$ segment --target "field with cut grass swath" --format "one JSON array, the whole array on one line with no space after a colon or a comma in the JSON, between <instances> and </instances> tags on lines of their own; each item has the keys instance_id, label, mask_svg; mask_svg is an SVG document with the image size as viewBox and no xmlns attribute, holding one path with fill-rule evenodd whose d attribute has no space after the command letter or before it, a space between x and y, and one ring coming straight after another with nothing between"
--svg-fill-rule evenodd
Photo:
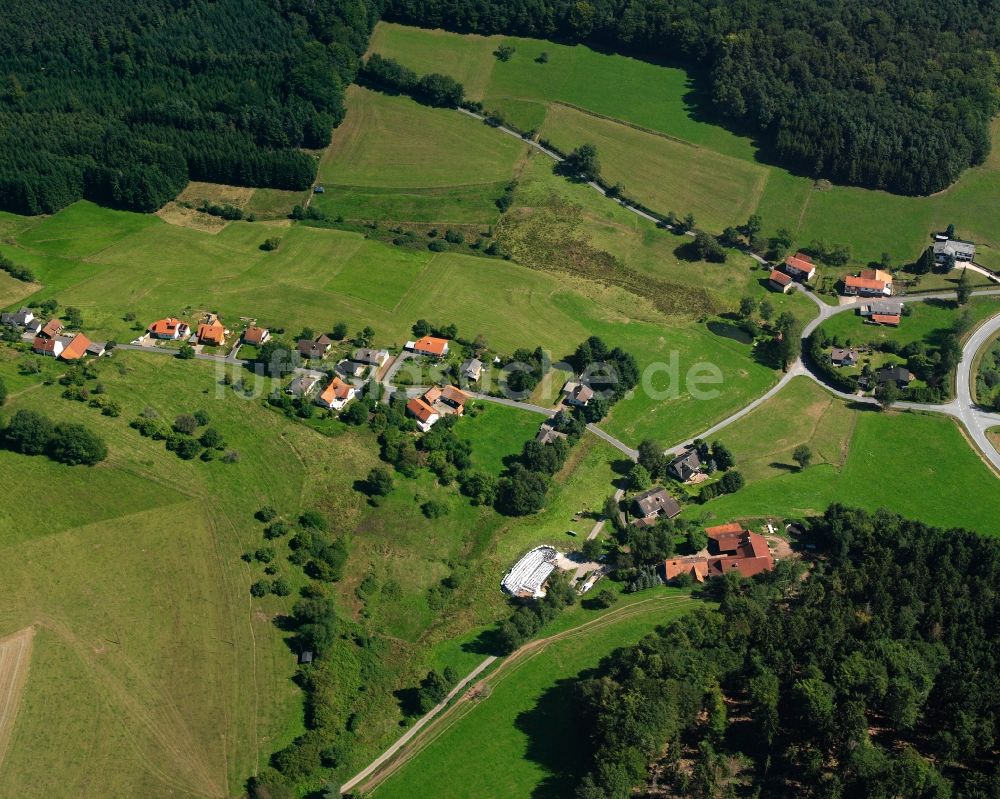
<instances>
[{"instance_id":1,"label":"field with cut grass swath","mask_svg":"<svg viewBox=\"0 0 1000 799\"><path fill-rule=\"evenodd\" d=\"M401 768L371 794L378 799L419 796L454 797L497 797L531 796L570 797L585 765L580 756L585 746L575 733L571 679L617 648L638 641L654 627L674 619L696 604L672 588L639 593L612 609L584 622L586 611L574 614L576 627L560 634L548 629L543 635L557 635L554 640L515 660L484 680L480 698L463 702Z\"/></svg>"}]
</instances>

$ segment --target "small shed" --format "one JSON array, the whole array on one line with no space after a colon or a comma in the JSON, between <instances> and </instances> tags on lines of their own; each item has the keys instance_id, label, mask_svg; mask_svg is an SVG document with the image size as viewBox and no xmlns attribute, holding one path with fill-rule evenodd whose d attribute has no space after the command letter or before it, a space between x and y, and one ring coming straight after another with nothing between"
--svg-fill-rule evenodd
<instances>
[{"instance_id":1,"label":"small shed","mask_svg":"<svg viewBox=\"0 0 1000 799\"><path fill-rule=\"evenodd\" d=\"M300 653L298 660L299 664L310 664L313 660L313 653L311 650L307 650Z\"/></svg>"}]
</instances>

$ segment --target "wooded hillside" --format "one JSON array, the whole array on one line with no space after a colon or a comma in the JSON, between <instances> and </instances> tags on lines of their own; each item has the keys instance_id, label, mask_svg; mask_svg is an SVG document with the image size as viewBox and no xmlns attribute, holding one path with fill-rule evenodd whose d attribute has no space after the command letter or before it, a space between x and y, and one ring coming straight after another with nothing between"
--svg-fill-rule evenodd
<instances>
[{"instance_id":1,"label":"wooded hillside","mask_svg":"<svg viewBox=\"0 0 1000 799\"><path fill-rule=\"evenodd\" d=\"M855 0L837 3L791 0L762 3L757 0L537 0L389 0L387 16L410 24L484 33L508 33L590 43L597 47L661 62L687 62L706 74L710 97L705 107L758 139L766 156L810 176L906 194L928 194L950 185L968 165L981 163L990 149L989 120L997 109L1000 35L1000 2L910 0L907 4Z\"/></svg>"},{"instance_id":2,"label":"wooded hillside","mask_svg":"<svg viewBox=\"0 0 1000 799\"><path fill-rule=\"evenodd\" d=\"M302 190L314 179L315 160L297 148L326 146L331 128L343 118L343 88L354 79L357 60L380 13L380 0L100 0L81 6L68 0L39 0L29 3L10 3L0 17L0 208L23 213L50 213L82 197L120 208L150 212L178 194L188 179Z\"/></svg>"},{"instance_id":3,"label":"wooded hillside","mask_svg":"<svg viewBox=\"0 0 1000 799\"><path fill-rule=\"evenodd\" d=\"M803 582L790 561L752 582L726 578L712 586L721 592L721 610L692 613L628 649L619 650L577 684L579 718L591 744L592 764L577 793L579 799L624 798L647 779L647 763L658 761L659 782L677 796L716 797L736 795L822 797L995 797L1000 789L997 767L1000 655L997 637L1000 608L996 587L1000 578L1000 542L957 530L943 531L884 512L873 514L833 505L806 533L821 558L812 575Z\"/></svg>"}]
</instances>

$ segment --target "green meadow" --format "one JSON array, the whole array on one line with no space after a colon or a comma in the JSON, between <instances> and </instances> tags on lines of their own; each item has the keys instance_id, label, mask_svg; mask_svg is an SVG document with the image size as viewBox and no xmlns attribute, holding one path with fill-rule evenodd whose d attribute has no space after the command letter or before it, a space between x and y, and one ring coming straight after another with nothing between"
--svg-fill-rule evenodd
<instances>
[{"instance_id":1,"label":"green meadow","mask_svg":"<svg viewBox=\"0 0 1000 799\"><path fill-rule=\"evenodd\" d=\"M434 729L430 741L421 742L412 758L371 793L377 799L422 796L462 799L469 796L503 798L538 795L569 798L584 764L580 757L583 745L574 730L573 700L569 681L615 649L636 642L657 625L666 623L694 605L674 589L662 589L640 593L568 633L485 681L489 689L487 696L460 705L444 726Z\"/></svg>"},{"instance_id":2,"label":"green meadow","mask_svg":"<svg viewBox=\"0 0 1000 799\"><path fill-rule=\"evenodd\" d=\"M1000 269L1000 235L994 211L1000 198L1000 157L996 145L987 164L968 170L954 186L932 197L914 198L849 187L830 187L761 161L751 141L707 120L697 110L697 81L682 69L658 66L626 57L599 53L581 45L571 46L524 38L471 36L379 23L369 51L388 55L419 72L442 71L464 82L469 96L490 108L510 111L511 122L522 127L549 129L551 115L566 116L556 103L608 117L625 124L587 122L604 142L609 170L630 189L648 184L663 167L660 143L641 150L633 124L691 144L690 172L694 177L707 156L698 154L699 149L744 162L744 169L761 170L767 175L755 209L763 217L767 233L782 227L791 230L800 247L815 239L852 244L855 262L863 264L887 251L899 264L915 259L930 240L930 233L954 222L959 234L977 241L980 262ZM705 198L699 185L678 192L662 211L692 212ZM733 213L733 196L727 192L704 218L706 226ZM501 63L491 53L504 41L517 48L511 60ZM618 154L635 146L630 164ZM994 142L1000 141L1000 122L994 125ZM549 57L546 64L535 60L543 50ZM553 136L558 135L561 123L555 123Z\"/></svg>"},{"instance_id":3,"label":"green meadow","mask_svg":"<svg viewBox=\"0 0 1000 799\"><path fill-rule=\"evenodd\" d=\"M325 193L313 195L313 203L333 216L340 215L346 219L487 224L495 219L497 212L494 202L511 179L527 145L513 138L500 135L471 118L423 106L404 96L391 96L352 85L347 95L347 117L334 132L330 147L325 150L320 163L318 179Z\"/></svg>"},{"instance_id":4,"label":"green meadow","mask_svg":"<svg viewBox=\"0 0 1000 799\"><path fill-rule=\"evenodd\" d=\"M798 518L823 511L830 503L839 502L872 510L883 508L945 528L962 527L989 535L999 535L1000 494L995 490L996 478L973 450L956 422L945 416L853 407L835 398L808 378L797 378L777 395L719 435L731 448L748 481L745 489L684 513L722 521L745 517ZM806 444L813 453L812 465L803 471L798 470L790 455L797 445Z\"/></svg>"},{"instance_id":5,"label":"green meadow","mask_svg":"<svg viewBox=\"0 0 1000 799\"><path fill-rule=\"evenodd\" d=\"M965 308L957 308L953 301L928 300L908 303L909 314L902 317L900 327L889 327L869 324L854 312L847 311L836 315L824 322L820 329L829 336L847 345L874 344L889 341L895 342L902 346L915 341L922 341L931 346L937 345L951 330L954 322L959 314L967 312L974 325L1000 311L1000 297L973 298Z\"/></svg>"}]
</instances>

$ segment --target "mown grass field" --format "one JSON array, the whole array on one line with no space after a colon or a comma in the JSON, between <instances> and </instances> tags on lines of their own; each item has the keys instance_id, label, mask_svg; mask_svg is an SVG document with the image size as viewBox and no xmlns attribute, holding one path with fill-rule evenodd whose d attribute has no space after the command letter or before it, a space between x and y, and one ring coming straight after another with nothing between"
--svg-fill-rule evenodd
<instances>
[{"instance_id":1,"label":"mown grass field","mask_svg":"<svg viewBox=\"0 0 1000 799\"><path fill-rule=\"evenodd\" d=\"M104 436L110 448L109 460L94 468L60 466L44 458L0 452L0 472L8 488L0 523L0 556L4 564L5 600L0 611L0 635L34 624L38 628L32 666L14 736L0 776L5 792L18 796L163 796L176 791L199 796L230 796L271 752L302 729L299 692L290 681L295 661L270 619L292 600L251 601L247 590L256 570L238 558L260 535L251 513L266 500L285 505L346 503L339 511L350 517L351 493L336 486L371 456L363 449L342 446L336 459L302 426L287 427L276 415L232 396L216 399L213 372L204 365L122 353L100 366L107 394L124 406L120 418L108 418L83 404L60 398L61 385L22 385L4 412L26 407L42 410L55 419L81 421ZM148 405L166 419L201 408L240 456L239 464L185 462L128 427L128 421ZM16 372L18 360L3 360L0 370L5 378ZM300 453L308 453L313 465L308 469Z\"/></svg>"},{"instance_id":2,"label":"mown grass field","mask_svg":"<svg viewBox=\"0 0 1000 799\"><path fill-rule=\"evenodd\" d=\"M821 512L834 501L871 510L883 508L945 528L962 527L988 535L1000 535L1000 494L996 490L996 478L970 446L957 423L945 416L853 408L830 395L810 380L798 377L786 389L718 436L730 446L749 483L740 491L684 513L719 520L748 517L797 518ZM805 443L813 452L813 465L799 472L790 456L796 445Z\"/></svg>"},{"instance_id":3,"label":"mown grass field","mask_svg":"<svg viewBox=\"0 0 1000 799\"><path fill-rule=\"evenodd\" d=\"M313 197L313 202L330 215L350 219L399 220L489 224L498 214L493 202L513 176L516 165L528 146L513 138L499 135L471 118L418 104L405 96L393 96L354 86L348 90L347 117L334 132L330 147L325 150L320 163L318 179L326 191Z\"/></svg>"},{"instance_id":4,"label":"mown grass field","mask_svg":"<svg viewBox=\"0 0 1000 799\"><path fill-rule=\"evenodd\" d=\"M465 83L468 95L491 108L512 108L511 121L534 128L541 114L552 114L552 103L562 103L654 130L766 170L767 177L756 211L762 215L768 233L784 227L792 231L799 247L815 239L852 244L856 264L878 259L882 252L889 252L897 263L913 260L929 242L931 232L954 222L960 235L976 240L981 263L1000 269L1000 235L994 210L1000 197L1000 156L995 145L987 164L968 170L954 186L930 198L912 198L855 188L814 186L813 181L760 161L751 141L707 120L697 102L698 88L694 79L681 69L662 67L622 56L600 54L586 47L513 37L477 37L379 23L369 51L394 57L419 72L456 70L452 74ZM628 188L646 181L649 160L637 156L622 180ZM502 41L514 45L517 51L508 62L500 62L491 54ZM634 138L634 132L620 127L621 148ZM677 202L661 210L689 211ZM546 64L535 60L543 50L550 56ZM1000 141L1000 124L994 123L994 143Z\"/></svg>"},{"instance_id":5,"label":"mown grass field","mask_svg":"<svg viewBox=\"0 0 1000 799\"><path fill-rule=\"evenodd\" d=\"M664 588L635 595L608 612L590 618L607 620L581 625L562 638L524 658L485 683L491 687L488 697L464 703L442 729L390 778L371 793L377 799L420 796L464 798L470 796L503 798L529 796L570 797L584 765L580 755L584 746L575 727L570 680L616 648L637 642L654 627L679 616L695 604L673 590ZM578 624L584 616L575 617Z\"/></svg>"},{"instance_id":6,"label":"mown grass field","mask_svg":"<svg viewBox=\"0 0 1000 799\"><path fill-rule=\"evenodd\" d=\"M742 224L756 208L768 176L766 168L686 142L629 127L618 122L600 118L561 104L553 104L548 111L540 133L565 153L585 143L596 144L599 153L602 175L607 183L624 183L626 195L664 213L670 210L693 213L699 224L710 230L721 231L724 227Z\"/></svg>"}]
</instances>

